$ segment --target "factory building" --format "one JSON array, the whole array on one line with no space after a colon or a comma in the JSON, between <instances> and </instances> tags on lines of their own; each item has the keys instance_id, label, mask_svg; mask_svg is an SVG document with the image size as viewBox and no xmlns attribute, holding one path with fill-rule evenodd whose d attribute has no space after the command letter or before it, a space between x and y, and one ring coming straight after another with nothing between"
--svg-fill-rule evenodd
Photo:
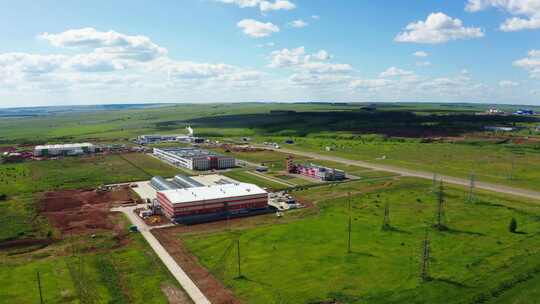
<instances>
[{"instance_id":1,"label":"factory building","mask_svg":"<svg viewBox=\"0 0 540 304\"><path fill-rule=\"evenodd\" d=\"M73 156L92 153L95 153L97 149L96 146L90 143L75 143L73 144L44 145L36 146L34 150L34 156L38 157L55 156Z\"/></svg>"},{"instance_id":2,"label":"factory building","mask_svg":"<svg viewBox=\"0 0 540 304\"><path fill-rule=\"evenodd\" d=\"M180 140L178 139L185 136L183 135L142 135L137 137L137 142L141 144L148 144L166 142L176 142Z\"/></svg>"},{"instance_id":3,"label":"factory building","mask_svg":"<svg viewBox=\"0 0 540 304\"><path fill-rule=\"evenodd\" d=\"M157 191L157 198L163 214L172 220L181 223L190 224L222 219L230 217L234 217L271 212L272 210L268 205L268 193L264 190L256 185L244 183L230 183L228 184L221 184L161 191Z\"/></svg>"},{"instance_id":4,"label":"factory building","mask_svg":"<svg viewBox=\"0 0 540 304\"><path fill-rule=\"evenodd\" d=\"M154 148L153 155L176 166L187 168L193 170L198 170L200 171L216 169L224 169L236 167L235 157L226 156L216 153L210 151L193 148Z\"/></svg>"},{"instance_id":5,"label":"factory building","mask_svg":"<svg viewBox=\"0 0 540 304\"><path fill-rule=\"evenodd\" d=\"M304 165L300 164L295 164L292 157L288 157L286 161L286 167L288 173L305 175L309 177L319 179L323 181L337 181L346 179L346 174L344 171L332 168L325 167L313 164L308 164Z\"/></svg>"}]
</instances>

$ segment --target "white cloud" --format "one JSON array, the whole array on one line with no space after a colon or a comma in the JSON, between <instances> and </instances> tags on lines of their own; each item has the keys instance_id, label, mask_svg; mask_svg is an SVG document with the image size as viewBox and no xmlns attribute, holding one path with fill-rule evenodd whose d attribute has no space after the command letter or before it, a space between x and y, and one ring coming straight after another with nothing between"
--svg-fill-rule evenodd
<instances>
[{"instance_id":1,"label":"white cloud","mask_svg":"<svg viewBox=\"0 0 540 304\"><path fill-rule=\"evenodd\" d=\"M408 42L419 43L436 44L443 43L454 40L479 38L484 36L484 32L480 28L470 27L465 27L460 19L450 17L441 12L430 14L425 21L419 21L408 24L403 32L399 33L394 40L397 42Z\"/></svg>"},{"instance_id":2,"label":"white cloud","mask_svg":"<svg viewBox=\"0 0 540 304\"><path fill-rule=\"evenodd\" d=\"M269 22L265 23L261 22L251 19L243 19L237 23L237 26L243 30L244 34L254 38L260 38L269 36L273 33L279 32L280 31L279 27Z\"/></svg>"},{"instance_id":3,"label":"white cloud","mask_svg":"<svg viewBox=\"0 0 540 304\"><path fill-rule=\"evenodd\" d=\"M540 50L532 50L528 52L528 57L517 60L513 62L513 66L519 67L528 71L531 78L539 78L540 80Z\"/></svg>"},{"instance_id":4,"label":"white cloud","mask_svg":"<svg viewBox=\"0 0 540 304\"><path fill-rule=\"evenodd\" d=\"M348 64L327 62L333 57L324 49L312 54L307 54L304 47L299 47L292 49L284 49L272 52L270 55L271 62L268 66L272 68L287 68L296 71L289 79L290 83L305 86L319 84L333 84L347 80L351 77L347 75L353 71L352 66Z\"/></svg>"},{"instance_id":5,"label":"white cloud","mask_svg":"<svg viewBox=\"0 0 540 304\"><path fill-rule=\"evenodd\" d=\"M63 63L68 58L63 55L44 55L21 53L5 53L0 55L0 69L6 74L16 76L33 76L45 74L53 72L61 68Z\"/></svg>"},{"instance_id":6,"label":"white cloud","mask_svg":"<svg viewBox=\"0 0 540 304\"><path fill-rule=\"evenodd\" d=\"M275 46L275 43L273 42L269 42L267 43L258 44L256 45L258 48L273 47Z\"/></svg>"},{"instance_id":7,"label":"white cloud","mask_svg":"<svg viewBox=\"0 0 540 304\"><path fill-rule=\"evenodd\" d=\"M296 28L301 28L305 27L309 25L308 23L300 19L296 20L295 20L289 23L289 26Z\"/></svg>"},{"instance_id":8,"label":"white cloud","mask_svg":"<svg viewBox=\"0 0 540 304\"><path fill-rule=\"evenodd\" d=\"M286 0L275 0L274 2L261 0L216 0L216 1L228 4L232 4L236 5L241 8L251 8L258 7L261 12L275 11L280 10L291 10L297 7L296 5L290 1Z\"/></svg>"},{"instance_id":9,"label":"white cloud","mask_svg":"<svg viewBox=\"0 0 540 304\"><path fill-rule=\"evenodd\" d=\"M418 57L427 57L430 55L427 52L423 51L418 51L414 53L413 52L413 56Z\"/></svg>"},{"instance_id":10,"label":"white cloud","mask_svg":"<svg viewBox=\"0 0 540 304\"><path fill-rule=\"evenodd\" d=\"M320 18L320 16L318 15L312 15L311 18L315 20L319 20Z\"/></svg>"},{"instance_id":11,"label":"white cloud","mask_svg":"<svg viewBox=\"0 0 540 304\"><path fill-rule=\"evenodd\" d=\"M98 53L113 55L118 58L140 61L148 61L167 55L167 50L152 42L148 37L140 35L131 36L113 31L102 32L92 28L82 28L69 30L56 34L44 33L38 36L41 39L48 41L52 45L57 47L74 48L84 48L91 49Z\"/></svg>"},{"instance_id":12,"label":"white cloud","mask_svg":"<svg viewBox=\"0 0 540 304\"><path fill-rule=\"evenodd\" d=\"M408 71L394 67L390 67L385 71L381 73L380 73L379 77L382 78L398 77L402 77L413 76L414 74L414 72L410 71Z\"/></svg>"},{"instance_id":13,"label":"white cloud","mask_svg":"<svg viewBox=\"0 0 540 304\"><path fill-rule=\"evenodd\" d=\"M353 88L359 88L376 89L385 87L389 86L392 82L391 80L385 79L357 79L352 81L351 80L350 86Z\"/></svg>"},{"instance_id":14,"label":"white cloud","mask_svg":"<svg viewBox=\"0 0 540 304\"><path fill-rule=\"evenodd\" d=\"M501 80L503 81L499 81L498 85L501 87L506 88L519 86L520 85L519 82L512 81L506 80Z\"/></svg>"},{"instance_id":15,"label":"white cloud","mask_svg":"<svg viewBox=\"0 0 540 304\"><path fill-rule=\"evenodd\" d=\"M529 29L535 29L540 28L540 0L468 0L465 10L469 12L477 12L493 7L513 16L513 17L506 19L500 26L501 31L517 31Z\"/></svg>"},{"instance_id":16,"label":"white cloud","mask_svg":"<svg viewBox=\"0 0 540 304\"><path fill-rule=\"evenodd\" d=\"M416 62L416 66L421 67L426 67L431 65L431 62L429 61L418 61L420 62Z\"/></svg>"},{"instance_id":17,"label":"white cloud","mask_svg":"<svg viewBox=\"0 0 540 304\"><path fill-rule=\"evenodd\" d=\"M273 3L268 1L261 1L260 4L260 10L263 12L281 10L291 10L295 8L296 6L292 2L285 0L275 0Z\"/></svg>"}]
</instances>

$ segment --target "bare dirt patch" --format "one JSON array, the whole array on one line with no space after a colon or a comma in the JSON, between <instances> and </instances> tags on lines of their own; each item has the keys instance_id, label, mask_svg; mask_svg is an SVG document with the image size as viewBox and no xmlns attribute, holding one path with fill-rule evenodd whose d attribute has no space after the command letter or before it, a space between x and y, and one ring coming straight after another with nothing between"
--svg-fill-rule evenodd
<instances>
[{"instance_id":1,"label":"bare dirt patch","mask_svg":"<svg viewBox=\"0 0 540 304\"><path fill-rule=\"evenodd\" d=\"M161 287L162 292L164 293L168 300L168 304L191 304L193 303L184 291L169 284L162 284Z\"/></svg>"},{"instance_id":2,"label":"bare dirt patch","mask_svg":"<svg viewBox=\"0 0 540 304\"><path fill-rule=\"evenodd\" d=\"M136 199L129 188L119 187L108 191L84 190L66 190L44 193L41 197L38 206L38 210L49 219L50 223L62 233L86 233L103 229L111 230L117 228L110 216L110 209L113 205L122 204L131 204Z\"/></svg>"}]
</instances>

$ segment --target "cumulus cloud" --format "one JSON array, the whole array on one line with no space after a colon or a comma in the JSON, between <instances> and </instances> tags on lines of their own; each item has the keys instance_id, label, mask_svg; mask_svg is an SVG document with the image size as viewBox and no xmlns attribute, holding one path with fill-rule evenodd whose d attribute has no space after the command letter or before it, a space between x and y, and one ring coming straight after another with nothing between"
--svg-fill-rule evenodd
<instances>
[{"instance_id":1,"label":"cumulus cloud","mask_svg":"<svg viewBox=\"0 0 540 304\"><path fill-rule=\"evenodd\" d=\"M280 31L279 27L269 22L265 23L261 22L251 19L243 19L237 23L237 26L242 29L244 34L254 38L260 38L269 36L273 33L279 32Z\"/></svg>"},{"instance_id":2,"label":"cumulus cloud","mask_svg":"<svg viewBox=\"0 0 540 304\"><path fill-rule=\"evenodd\" d=\"M292 49L285 49L274 51L270 54L270 63L268 66L272 68L287 68L296 71L289 79L291 83L305 86L325 83L328 84L342 82L351 76L346 75L353 71L352 65L341 63L328 62L332 57L327 51L323 50L311 54L307 54L304 47L300 47Z\"/></svg>"},{"instance_id":3,"label":"cumulus cloud","mask_svg":"<svg viewBox=\"0 0 540 304\"><path fill-rule=\"evenodd\" d=\"M309 25L308 23L300 19L296 20L295 20L289 23L289 27L290 26L294 28L301 28L305 27Z\"/></svg>"},{"instance_id":4,"label":"cumulus cloud","mask_svg":"<svg viewBox=\"0 0 540 304\"><path fill-rule=\"evenodd\" d=\"M43 33L37 37L47 41L52 45L57 47L74 48L84 48L91 49L98 53L115 55L115 57L139 61L149 61L167 54L167 50L152 42L148 37L140 35L132 36L113 31L102 32L92 28L81 28L68 30L57 34Z\"/></svg>"},{"instance_id":5,"label":"cumulus cloud","mask_svg":"<svg viewBox=\"0 0 540 304\"><path fill-rule=\"evenodd\" d=\"M431 65L431 62L429 61L418 61L420 62L416 62L416 66L421 67L426 67Z\"/></svg>"},{"instance_id":6,"label":"cumulus cloud","mask_svg":"<svg viewBox=\"0 0 540 304\"><path fill-rule=\"evenodd\" d=\"M401 69L400 69L396 67L390 67L385 71L381 73L380 73L379 77L382 78L398 77L402 77L413 76L414 74L414 72Z\"/></svg>"},{"instance_id":7,"label":"cumulus cloud","mask_svg":"<svg viewBox=\"0 0 540 304\"><path fill-rule=\"evenodd\" d=\"M261 12L275 11L280 10L291 10L297 7L296 5L290 1L286 0L275 0L274 2L261 0L216 0L216 1L229 4L234 4L241 8L251 8L258 7Z\"/></svg>"},{"instance_id":8,"label":"cumulus cloud","mask_svg":"<svg viewBox=\"0 0 540 304\"><path fill-rule=\"evenodd\" d=\"M528 57L523 58L515 61L513 63L514 66L521 68L529 72L530 77L532 78L536 78L540 79L540 50L532 50L528 52Z\"/></svg>"},{"instance_id":9,"label":"cumulus cloud","mask_svg":"<svg viewBox=\"0 0 540 304\"><path fill-rule=\"evenodd\" d=\"M376 89L381 88L389 86L392 82L391 80L385 79L357 79L350 82L350 86L353 88L357 88Z\"/></svg>"},{"instance_id":10,"label":"cumulus cloud","mask_svg":"<svg viewBox=\"0 0 540 304\"><path fill-rule=\"evenodd\" d=\"M480 28L472 27L465 27L460 19L450 17L440 12L430 14L425 21L419 21L408 24L403 32L400 33L393 39L397 42L436 44L443 43L454 40L479 38L484 36L484 32Z\"/></svg>"},{"instance_id":11,"label":"cumulus cloud","mask_svg":"<svg viewBox=\"0 0 540 304\"><path fill-rule=\"evenodd\" d=\"M413 56L418 57L427 57L430 55L427 52L423 51L418 51L414 53L413 52Z\"/></svg>"},{"instance_id":12,"label":"cumulus cloud","mask_svg":"<svg viewBox=\"0 0 540 304\"><path fill-rule=\"evenodd\" d=\"M519 82L511 81L507 80L503 80L498 83L498 85L501 87L506 88L519 86Z\"/></svg>"},{"instance_id":13,"label":"cumulus cloud","mask_svg":"<svg viewBox=\"0 0 540 304\"><path fill-rule=\"evenodd\" d=\"M511 18L508 18L500 25L500 29L507 32L524 30L529 29L536 29L540 28L540 0L468 0L465 10L469 12L476 12L485 10L491 7L496 8L512 16Z\"/></svg>"}]
</instances>

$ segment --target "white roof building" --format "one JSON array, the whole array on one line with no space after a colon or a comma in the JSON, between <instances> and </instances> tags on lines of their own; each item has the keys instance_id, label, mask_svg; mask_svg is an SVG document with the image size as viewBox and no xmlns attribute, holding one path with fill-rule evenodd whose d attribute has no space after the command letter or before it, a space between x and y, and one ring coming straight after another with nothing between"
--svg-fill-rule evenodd
<instances>
[{"instance_id":1,"label":"white roof building","mask_svg":"<svg viewBox=\"0 0 540 304\"><path fill-rule=\"evenodd\" d=\"M61 144L45 145L41 145L35 146L36 151L37 150L46 150L44 149L51 150L64 150L81 148L85 147L87 148L91 148L95 146L91 143L74 143L72 144Z\"/></svg>"},{"instance_id":2,"label":"white roof building","mask_svg":"<svg viewBox=\"0 0 540 304\"><path fill-rule=\"evenodd\" d=\"M161 191L161 192L173 205L186 203L190 203L211 201L244 197L249 196L254 196L267 195L267 191L253 184L243 183L233 183L231 184L213 185L202 187L180 189Z\"/></svg>"}]
</instances>

